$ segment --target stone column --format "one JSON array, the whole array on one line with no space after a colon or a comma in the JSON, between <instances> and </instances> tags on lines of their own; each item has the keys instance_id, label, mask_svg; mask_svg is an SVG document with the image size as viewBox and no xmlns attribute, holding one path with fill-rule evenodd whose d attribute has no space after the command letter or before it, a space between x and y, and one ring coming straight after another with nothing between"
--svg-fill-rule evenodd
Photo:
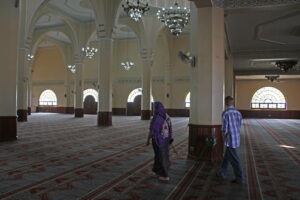
<instances>
[{"instance_id":1,"label":"stone column","mask_svg":"<svg viewBox=\"0 0 300 200\"><path fill-rule=\"evenodd\" d=\"M17 112L18 118L17 118L19 122L23 122L27 121L28 107L27 103L28 99L27 100L28 94L28 88L29 76L28 71L29 71L28 67L29 63L27 59L27 56L29 52L29 50L25 48L21 48L19 49L18 58L18 77L17 82L18 80L17 97L18 108Z\"/></svg>"},{"instance_id":2,"label":"stone column","mask_svg":"<svg viewBox=\"0 0 300 200\"><path fill-rule=\"evenodd\" d=\"M165 77L164 81L165 89L165 100L164 105L166 109L170 109L171 107L171 86L172 82L171 77L171 67L170 65L166 65L165 68Z\"/></svg>"},{"instance_id":3,"label":"stone column","mask_svg":"<svg viewBox=\"0 0 300 200\"><path fill-rule=\"evenodd\" d=\"M142 61L143 65L142 74L142 95L141 116L141 120L149 120L151 116L151 105L152 87L152 70L153 60L151 59L147 60L145 59L143 60Z\"/></svg>"},{"instance_id":4,"label":"stone column","mask_svg":"<svg viewBox=\"0 0 300 200\"><path fill-rule=\"evenodd\" d=\"M31 72L32 70L32 65L33 64L29 63L28 72L28 81L27 96L27 101L28 111L28 115L31 115L31 104L32 98L31 100L32 96L31 98L32 82Z\"/></svg>"},{"instance_id":5,"label":"stone column","mask_svg":"<svg viewBox=\"0 0 300 200\"><path fill-rule=\"evenodd\" d=\"M230 96L234 97L234 82L233 65L233 60L230 58L225 61L225 96Z\"/></svg>"},{"instance_id":6,"label":"stone column","mask_svg":"<svg viewBox=\"0 0 300 200\"><path fill-rule=\"evenodd\" d=\"M0 8L0 26L2 29L0 36L0 43L3 48L0 51L0 58L1 62L0 67L0 92L1 96L0 101L0 141L5 141L12 140L16 139L17 135L17 119L16 115L17 105L16 99L17 77L17 68L18 46L18 20L19 15L18 13L19 9L14 7L15 1L7 0L2 0ZM20 5L21 6L23 5L21 0Z\"/></svg>"},{"instance_id":7,"label":"stone column","mask_svg":"<svg viewBox=\"0 0 300 200\"><path fill-rule=\"evenodd\" d=\"M113 48L113 39L111 38L101 38L99 42L100 54L100 58L98 72L98 83L99 87L98 94L98 126L112 126L112 80Z\"/></svg>"},{"instance_id":8,"label":"stone column","mask_svg":"<svg viewBox=\"0 0 300 200\"><path fill-rule=\"evenodd\" d=\"M225 78L224 66L224 13L223 9L210 7L198 8L192 3L191 6L191 46L192 54L197 57L196 67L191 68L191 106L190 113L189 136L189 157L191 158L198 159L202 152L205 151L203 155L200 159L203 160L215 161L222 160L223 149L223 145L221 129L221 116L223 108L224 94L224 76ZM206 142L206 138L212 136L216 138L216 146L205 149Z\"/></svg>"},{"instance_id":9,"label":"stone column","mask_svg":"<svg viewBox=\"0 0 300 200\"><path fill-rule=\"evenodd\" d=\"M76 66L75 83L75 94L74 98L75 112L75 117L77 118L84 117L83 102L83 90L84 86L83 73L83 63L76 63L75 66Z\"/></svg>"},{"instance_id":10,"label":"stone column","mask_svg":"<svg viewBox=\"0 0 300 200\"><path fill-rule=\"evenodd\" d=\"M71 89L72 77L72 71L71 73L68 69L67 72L67 77L65 85L66 89L65 93L66 103L66 113L69 114L73 114L74 112L74 105L71 105L71 95L72 87Z\"/></svg>"}]
</instances>

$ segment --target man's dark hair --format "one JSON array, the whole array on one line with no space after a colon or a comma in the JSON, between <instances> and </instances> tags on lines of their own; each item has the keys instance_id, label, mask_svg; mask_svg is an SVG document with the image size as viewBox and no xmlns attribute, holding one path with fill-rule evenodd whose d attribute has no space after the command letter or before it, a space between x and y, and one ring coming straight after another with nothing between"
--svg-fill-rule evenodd
<instances>
[{"instance_id":1,"label":"man's dark hair","mask_svg":"<svg viewBox=\"0 0 300 200\"><path fill-rule=\"evenodd\" d=\"M225 99L225 103L227 106L232 105L233 105L233 101L234 101L233 97L229 96L228 95Z\"/></svg>"}]
</instances>

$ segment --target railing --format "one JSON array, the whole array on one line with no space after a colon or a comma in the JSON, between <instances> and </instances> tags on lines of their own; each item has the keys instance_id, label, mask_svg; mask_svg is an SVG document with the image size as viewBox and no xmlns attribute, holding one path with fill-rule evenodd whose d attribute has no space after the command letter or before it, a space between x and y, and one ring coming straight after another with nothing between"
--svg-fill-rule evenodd
<instances>
[{"instance_id":1,"label":"railing","mask_svg":"<svg viewBox=\"0 0 300 200\"><path fill-rule=\"evenodd\" d=\"M57 106L57 101L39 101L39 106Z\"/></svg>"},{"instance_id":2,"label":"railing","mask_svg":"<svg viewBox=\"0 0 300 200\"><path fill-rule=\"evenodd\" d=\"M251 109L286 109L286 103L251 103Z\"/></svg>"}]
</instances>

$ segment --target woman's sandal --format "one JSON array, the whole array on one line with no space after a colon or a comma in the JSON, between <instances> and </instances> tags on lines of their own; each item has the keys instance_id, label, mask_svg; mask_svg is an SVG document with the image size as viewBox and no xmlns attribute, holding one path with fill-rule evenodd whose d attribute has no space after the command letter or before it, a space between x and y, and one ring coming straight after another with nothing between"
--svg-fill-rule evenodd
<instances>
[{"instance_id":1,"label":"woman's sandal","mask_svg":"<svg viewBox=\"0 0 300 200\"><path fill-rule=\"evenodd\" d=\"M165 181L169 181L171 179L168 177L161 177L160 175L159 180Z\"/></svg>"}]
</instances>

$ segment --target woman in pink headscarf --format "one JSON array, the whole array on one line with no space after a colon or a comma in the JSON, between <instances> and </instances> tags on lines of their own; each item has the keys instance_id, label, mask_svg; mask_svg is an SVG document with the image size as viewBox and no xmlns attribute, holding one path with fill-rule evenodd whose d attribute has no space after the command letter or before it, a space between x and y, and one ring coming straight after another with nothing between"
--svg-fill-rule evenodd
<instances>
[{"instance_id":1,"label":"woman in pink headscarf","mask_svg":"<svg viewBox=\"0 0 300 200\"><path fill-rule=\"evenodd\" d=\"M152 170L159 178L161 180L167 181L169 180L168 169L170 165L169 156L169 146L173 141L172 130L172 126L170 118L166 113L163 104L160 102L155 102L154 105L154 115L151 121L149 135L148 133L147 145L151 144L150 143L150 138L152 138L152 144L154 151L155 155L154 164Z\"/></svg>"}]
</instances>

